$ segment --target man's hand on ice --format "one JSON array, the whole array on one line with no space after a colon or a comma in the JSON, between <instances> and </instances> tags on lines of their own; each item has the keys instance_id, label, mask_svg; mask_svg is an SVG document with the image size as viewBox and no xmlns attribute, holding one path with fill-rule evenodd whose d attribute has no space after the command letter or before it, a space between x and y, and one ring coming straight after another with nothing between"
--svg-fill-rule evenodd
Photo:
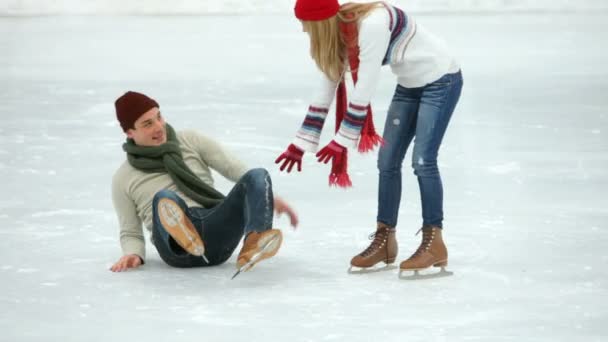
<instances>
[{"instance_id":1,"label":"man's hand on ice","mask_svg":"<svg viewBox=\"0 0 608 342\"><path fill-rule=\"evenodd\" d=\"M142 260L139 256L134 254L129 254L131 255L126 255L120 258L110 269L113 272L121 272L131 268L135 268L138 267L143 264Z\"/></svg>"}]
</instances>

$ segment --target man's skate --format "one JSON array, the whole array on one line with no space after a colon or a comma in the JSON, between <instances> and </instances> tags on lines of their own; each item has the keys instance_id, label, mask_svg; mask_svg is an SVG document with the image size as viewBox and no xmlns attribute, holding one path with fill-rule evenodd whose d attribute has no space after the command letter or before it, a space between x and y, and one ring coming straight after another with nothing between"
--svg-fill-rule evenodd
<instances>
[{"instance_id":1,"label":"man's skate","mask_svg":"<svg viewBox=\"0 0 608 342\"><path fill-rule=\"evenodd\" d=\"M260 261L270 258L277 253L282 243L282 232L277 229L271 229L261 232L252 232L247 235L237 259L237 267L238 269L232 277L233 280L238 274L249 270Z\"/></svg>"},{"instance_id":2,"label":"man's skate","mask_svg":"<svg viewBox=\"0 0 608 342\"><path fill-rule=\"evenodd\" d=\"M181 247L189 253L189 254L202 257L208 264L209 262L205 256L205 249L204 244L199 234L194 227L190 219L185 214L182 209L174 200L166 198L161 198L158 204L158 209L159 217L164 228L177 243Z\"/></svg>"},{"instance_id":3,"label":"man's skate","mask_svg":"<svg viewBox=\"0 0 608 342\"><path fill-rule=\"evenodd\" d=\"M363 252L352 258L350 267L347 272L350 274L360 274L367 273L390 270L397 267L391 264L395 261L398 251L398 247L395 236L395 229L379 222L377 228L376 232L369 236L373 240L370 245ZM383 267L373 267L383 261L386 265Z\"/></svg>"},{"instance_id":4,"label":"man's skate","mask_svg":"<svg viewBox=\"0 0 608 342\"><path fill-rule=\"evenodd\" d=\"M410 280L434 278L443 277L453 275L453 272L445 271L448 261L447 249L442 238L442 229L438 227L425 226L421 228L423 235L421 244L412 256L400 264L399 278ZM434 273L420 274L420 271L432 267L441 267L439 272ZM404 273L414 272L413 273L404 275L405 274Z\"/></svg>"}]
</instances>

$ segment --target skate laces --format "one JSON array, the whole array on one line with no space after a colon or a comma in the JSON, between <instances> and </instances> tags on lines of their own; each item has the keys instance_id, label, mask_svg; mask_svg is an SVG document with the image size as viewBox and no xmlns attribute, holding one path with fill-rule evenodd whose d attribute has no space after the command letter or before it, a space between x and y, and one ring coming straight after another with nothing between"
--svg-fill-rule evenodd
<instances>
[{"instance_id":1,"label":"skate laces","mask_svg":"<svg viewBox=\"0 0 608 342\"><path fill-rule=\"evenodd\" d=\"M389 229L384 229L386 230L378 230L368 236L368 240L373 240L371 244L362 252L359 254L363 257L369 256L371 254L381 247L384 242L388 239Z\"/></svg>"},{"instance_id":2,"label":"skate laces","mask_svg":"<svg viewBox=\"0 0 608 342\"><path fill-rule=\"evenodd\" d=\"M418 235L422 230L423 234L423 238L421 244L411 257L414 257L419 255L426 251L430 246L434 238L434 230L430 229L430 230L425 231L421 228L420 228L415 235Z\"/></svg>"}]
</instances>

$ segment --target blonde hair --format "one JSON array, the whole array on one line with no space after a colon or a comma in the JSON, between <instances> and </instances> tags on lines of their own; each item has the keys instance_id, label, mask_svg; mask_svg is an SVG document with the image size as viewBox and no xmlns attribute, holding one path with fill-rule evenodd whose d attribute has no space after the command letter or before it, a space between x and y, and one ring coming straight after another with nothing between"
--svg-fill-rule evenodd
<instances>
[{"instance_id":1,"label":"blonde hair","mask_svg":"<svg viewBox=\"0 0 608 342\"><path fill-rule=\"evenodd\" d=\"M368 3L347 3L342 5L337 15L324 20L314 21L302 21L304 30L309 33L310 41L310 54L316 64L323 73L330 79L337 82L341 79L344 72L348 69L347 52L347 43L340 32L340 22L352 22L364 17L372 10L380 6L383 2L377 1Z\"/></svg>"}]
</instances>

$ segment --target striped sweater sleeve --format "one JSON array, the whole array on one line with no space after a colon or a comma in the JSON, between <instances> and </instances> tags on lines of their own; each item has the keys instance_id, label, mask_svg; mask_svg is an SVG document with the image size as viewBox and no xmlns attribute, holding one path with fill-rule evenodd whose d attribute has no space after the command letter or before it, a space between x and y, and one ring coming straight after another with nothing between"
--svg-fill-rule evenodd
<instances>
[{"instance_id":1,"label":"striped sweater sleeve","mask_svg":"<svg viewBox=\"0 0 608 342\"><path fill-rule=\"evenodd\" d=\"M337 82L332 81L322 74L321 84L318 91L310 105L306 116L302 125L296 134L293 144L305 151L310 152L316 152L318 148L321 133L331 104L334 98L337 85Z\"/></svg>"},{"instance_id":2,"label":"striped sweater sleeve","mask_svg":"<svg viewBox=\"0 0 608 342\"><path fill-rule=\"evenodd\" d=\"M358 81L354 88L348 105L347 112L334 139L337 143L349 148L356 147L359 139L370 101L378 82L380 74L380 70L390 41L391 33L389 29L390 21L390 17L384 8L380 8L375 10L367 17L362 20L359 30L359 46L360 50L359 57Z\"/></svg>"}]
</instances>

